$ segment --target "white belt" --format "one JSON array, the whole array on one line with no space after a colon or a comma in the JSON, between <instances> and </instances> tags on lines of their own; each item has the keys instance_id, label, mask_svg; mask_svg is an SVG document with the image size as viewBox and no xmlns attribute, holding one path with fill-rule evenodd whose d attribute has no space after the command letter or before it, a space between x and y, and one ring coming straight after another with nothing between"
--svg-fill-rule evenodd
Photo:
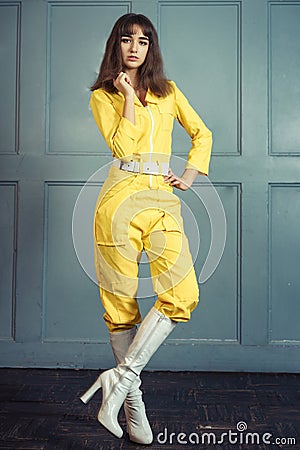
<instances>
[{"instance_id":1,"label":"white belt","mask_svg":"<svg viewBox=\"0 0 300 450\"><path fill-rule=\"evenodd\" d=\"M159 162L145 162L131 161L125 162L119 159L114 158L112 165L118 168L129 172L145 174L154 175L168 175L169 163L167 162L157 163Z\"/></svg>"}]
</instances>

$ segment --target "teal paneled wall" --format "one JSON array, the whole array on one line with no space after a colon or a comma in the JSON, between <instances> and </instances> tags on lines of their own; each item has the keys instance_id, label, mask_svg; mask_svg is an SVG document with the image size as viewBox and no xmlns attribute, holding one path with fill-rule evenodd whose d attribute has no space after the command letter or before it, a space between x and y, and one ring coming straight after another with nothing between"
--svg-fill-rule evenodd
<instances>
[{"instance_id":1,"label":"teal paneled wall","mask_svg":"<svg viewBox=\"0 0 300 450\"><path fill-rule=\"evenodd\" d=\"M300 291L299 276L300 244L298 233L300 217L300 109L300 43L300 1L228 0L171 1L166 0L102 1L0 0L0 91L1 95L0 150L0 346L2 366L49 367L110 367L113 360L97 287L78 263L72 239L72 220L75 202L88 177L111 161L110 153L98 131L89 110L89 88L96 76L108 34L115 20L127 11L139 12L149 16L158 29L167 75L176 82L213 132L214 143L210 177L221 199L227 218L227 239L221 262L210 279L200 286L201 300L189 323L178 327L149 363L149 369L202 370L298 371L300 358L300 328L298 323ZM200 245L195 265L198 276L210 249L211 231L208 213L196 195L204 196L207 188L197 180L192 191L179 194L185 207L184 214L188 218L188 208L192 209L199 231L200 243L193 240L192 224L188 222L186 226L193 250ZM180 126L175 125L173 137L174 154L185 159L190 140ZM92 231L88 220L80 238L90 259ZM139 300L144 314L153 303L154 298ZM99 186L104 180L104 169L96 180ZM94 185L91 196L97 192Z\"/></svg>"}]
</instances>

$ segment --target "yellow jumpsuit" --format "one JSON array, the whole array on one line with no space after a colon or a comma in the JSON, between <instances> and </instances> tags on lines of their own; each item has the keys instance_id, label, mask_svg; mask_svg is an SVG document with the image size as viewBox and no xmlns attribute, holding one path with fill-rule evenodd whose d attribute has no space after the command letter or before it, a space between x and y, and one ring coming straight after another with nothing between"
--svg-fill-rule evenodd
<instances>
[{"instance_id":1,"label":"yellow jumpsuit","mask_svg":"<svg viewBox=\"0 0 300 450\"><path fill-rule=\"evenodd\" d=\"M154 307L166 316L175 321L188 321L198 302L199 294L198 286L180 211L180 200L173 193L173 188L164 182L164 177L160 174L156 175L127 172L111 165L108 177L103 186L99 195L95 211L94 229L95 239L95 264L102 302L105 309L104 319L110 332L123 331L142 321L136 299L138 283L138 266L141 253L144 249L148 257L154 292L158 295ZM97 125L114 157L125 161L138 161L142 170L143 164L155 162L161 167L168 162L171 154L172 134L174 118L183 126L191 138L192 144L188 155L186 167L196 169L204 174L208 173L212 142L212 134L178 88L174 82L170 82L173 88L172 93L163 99L147 91L145 108L136 96L134 102L135 114L135 125L123 116L124 98L121 93L112 94L99 89L92 92L90 104Z\"/></svg>"}]
</instances>

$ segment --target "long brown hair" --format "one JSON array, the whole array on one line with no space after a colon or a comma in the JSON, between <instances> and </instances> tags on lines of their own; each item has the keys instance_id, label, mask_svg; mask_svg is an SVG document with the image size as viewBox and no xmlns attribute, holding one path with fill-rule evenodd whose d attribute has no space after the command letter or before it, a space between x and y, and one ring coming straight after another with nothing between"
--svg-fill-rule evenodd
<instances>
[{"instance_id":1,"label":"long brown hair","mask_svg":"<svg viewBox=\"0 0 300 450\"><path fill-rule=\"evenodd\" d=\"M113 84L113 80L117 77L120 72L124 70L121 51L121 36L133 34L135 26L139 26L145 36L149 37L149 47L146 58L143 64L139 69L139 80L140 86L146 90L149 88L154 94L164 97L170 93L172 88L164 74L162 57L159 46L157 33L151 21L145 16L141 14L129 13L120 17L115 24L107 41L105 52L100 68L98 77L96 81L91 87L92 91L101 88L108 92L114 93L118 92Z\"/></svg>"}]
</instances>

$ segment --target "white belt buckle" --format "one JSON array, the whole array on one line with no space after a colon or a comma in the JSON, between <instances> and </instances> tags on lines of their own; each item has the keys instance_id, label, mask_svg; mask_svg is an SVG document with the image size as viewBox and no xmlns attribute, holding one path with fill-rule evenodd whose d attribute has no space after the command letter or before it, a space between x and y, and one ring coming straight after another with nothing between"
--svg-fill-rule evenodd
<instances>
[{"instance_id":1,"label":"white belt buckle","mask_svg":"<svg viewBox=\"0 0 300 450\"><path fill-rule=\"evenodd\" d=\"M120 165L120 169L123 170L130 172L137 172L139 171L139 167L137 167L139 163L137 163L134 161L125 162L121 161Z\"/></svg>"},{"instance_id":2,"label":"white belt buckle","mask_svg":"<svg viewBox=\"0 0 300 450\"><path fill-rule=\"evenodd\" d=\"M143 164L143 168L142 172L145 174L149 174L158 175L159 173L159 167L157 163L155 162L146 162Z\"/></svg>"},{"instance_id":3,"label":"white belt buckle","mask_svg":"<svg viewBox=\"0 0 300 450\"><path fill-rule=\"evenodd\" d=\"M165 176L168 175L169 165L169 163L168 162L165 162L161 163L161 174Z\"/></svg>"}]
</instances>

